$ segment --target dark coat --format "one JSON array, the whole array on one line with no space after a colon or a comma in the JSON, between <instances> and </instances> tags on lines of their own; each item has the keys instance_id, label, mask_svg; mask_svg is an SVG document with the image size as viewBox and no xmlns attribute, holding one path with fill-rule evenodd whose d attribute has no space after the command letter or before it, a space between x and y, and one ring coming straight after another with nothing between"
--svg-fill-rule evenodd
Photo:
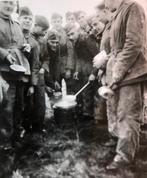
<instances>
[{"instance_id":1,"label":"dark coat","mask_svg":"<svg viewBox=\"0 0 147 178\"><path fill-rule=\"evenodd\" d=\"M67 69L71 69L69 70L73 71L75 66L73 65L75 64L74 61L73 46L69 40L68 39L65 31L64 28L57 29L55 29L57 32L59 39L59 57L58 55L59 65L60 67L57 69L60 71L58 71L62 77L63 77Z\"/></svg>"},{"instance_id":2,"label":"dark coat","mask_svg":"<svg viewBox=\"0 0 147 178\"><path fill-rule=\"evenodd\" d=\"M0 15L0 55L0 70L2 73L3 77L7 80L24 80L24 76L16 74L13 74L10 69L9 65L6 60L7 55L10 53L17 59L17 63L23 65L27 70L25 74L27 75L25 79L25 81L27 80L28 82L28 75L30 75L30 67L28 61L24 55L21 50L22 46L23 46L24 40L23 34L20 27L18 23L14 21L10 18L6 17L1 14Z\"/></svg>"},{"instance_id":3,"label":"dark coat","mask_svg":"<svg viewBox=\"0 0 147 178\"><path fill-rule=\"evenodd\" d=\"M72 71L73 71L75 67L74 59L73 55L74 57L73 47L72 43L66 38L66 40L65 44L60 44L60 41L59 44L59 64L60 68L59 66L60 75L66 74L65 73L68 68L69 69Z\"/></svg>"},{"instance_id":4,"label":"dark coat","mask_svg":"<svg viewBox=\"0 0 147 178\"><path fill-rule=\"evenodd\" d=\"M31 34L28 34L27 37L24 33L25 36L24 37L26 41L26 43L30 44L31 48L31 49L30 53L25 52L27 53L25 54L29 62L30 66L31 74L30 81L30 85L37 85L38 79L38 73L40 68L39 63L40 65L39 60L39 51L38 44Z\"/></svg>"},{"instance_id":5,"label":"dark coat","mask_svg":"<svg viewBox=\"0 0 147 178\"><path fill-rule=\"evenodd\" d=\"M0 13L0 25L1 23L0 28L0 60L1 62L5 60L6 57L9 53L8 48L13 46L14 47L19 47L23 45L23 38L24 40L23 35L21 29L18 23L9 18L7 18L3 16Z\"/></svg>"},{"instance_id":6,"label":"dark coat","mask_svg":"<svg viewBox=\"0 0 147 178\"><path fill-rule=\"evenodd\" d=\"M81 38L81 36L79 36L79 38L77 42L75 44L75 71L80 73L85 79L83 79L87 81L89 76L93 71L93 65L92 61L94 56L99 52L99 49L98 49L96 40L92 37L87 34L86 34L85 38Z\"/></svg>"},{"instance_id":7,"label":"dark coat","mask_svg":"<svg viewBox=\"0 0 147 178\"><path fill-rule=\"evenodd\" d=\"M65 42L67 43L63 45L65 46L59 44L57 51L52 51L52 50L48 44L48 49L49 65L49 77L52 82L58 81L59 83L61 79L64 75L67 69L71 70L73 73L75 66L74 55L74 51L72 43L68 40ZM49 79L46 79L48 83L49 81Z\"/></svg>"},{"instance_id":8,"label":"dark coat","mask_svg":"<svg viewBox=\"0 0 147 178\"><path fill-rule=\"evenodd\" d=\"M40 38L37 34L33 33L32 34L33 38L35 39L38 44L39 52L39 56L40 66L40 70L42 68L47 72L49 72L49 61L48 54L47 43L46 39L41 39L40 41L39 37Z\"/></svg>"},{"instance_id":9,"label":"dark coat","mask_svg":"<svg viewBox=\"0 0 147 178\"><path fill-rule=\"evenodd\" d=\"M108 84L113 83L122 83L126 82L128 83L139 78L145 79L141 78L146 74L147 74L147 63L145 57L146 30L145 27L145 16L143 8L135 2L127 0L124 0L114 15L111 26L110 34L111 40L110 38L111 53L110 58L107 64L106 79Z\"/></svg>"}]
</instances>

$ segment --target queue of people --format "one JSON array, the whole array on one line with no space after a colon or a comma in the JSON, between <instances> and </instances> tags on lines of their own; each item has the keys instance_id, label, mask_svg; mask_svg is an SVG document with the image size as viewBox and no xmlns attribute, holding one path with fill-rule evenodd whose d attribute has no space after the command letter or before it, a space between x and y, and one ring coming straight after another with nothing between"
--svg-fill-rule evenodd
<instances>
[{"instance_id":1,"label":"queue of people","mask_svg":"<svg viewBox=\"0 0 147 178\"><path fill-rule=\"evenodd\" d=\"M89 81L88 87L77 97L77 101L79 109L79 117L83 120L95 120L97 110L100 120L106 120L106 114L107 112L108 128L110 135L110 141L108 144L116 144L116 154L111 164L107 166L108 170L116 169L123 165L128 165L133 162L135 155L139 147L139 138L140 126L143 121L143 90L147 77L146 46L146 30L145 26L146 22L143 8L139 4L132 0L104 0L100 2L96 8L96 14L90 17L83 11L71 12L66 12L66 24L63 28L62 23L63 17L57 13L52 14L50 24L47 18L41 15L34 16L29 7L20 7L17 22L11 16L14 11L16 4L16 0L0 0L0 63L0 90L5 92L0 92L0 130L1 140L14 146L22 139L22 132L24 129L26 133L37 133L42 134L44 131L44 122L46 106L45 103L45 92L49 89L56 91L61 91L61 82L64 77L67 84L68 94L74 94ZM104 99L97 90L101 87L106 87L113 92ZM103 65L98 64L99 61L93 61L94 57L102 52L104 50L106 54ZM24 70L19 70L20 65ZM4 86L6 90L1 90Z\"/></svg>"}]
</instances>

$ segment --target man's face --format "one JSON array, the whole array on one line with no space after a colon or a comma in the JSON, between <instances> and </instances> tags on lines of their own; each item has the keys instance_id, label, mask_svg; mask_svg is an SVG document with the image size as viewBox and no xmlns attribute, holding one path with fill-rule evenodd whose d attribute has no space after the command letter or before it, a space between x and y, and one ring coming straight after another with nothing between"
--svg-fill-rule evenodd
<instances>
[{"instance_id":1,"label":"man's face","mask_svg":"<svg viewBox=\"0 0 147 178\"><path fill-rule=\"evenodd\" d=\"M58 48L59 44L59 41L57 40L48 40L48 44L51 50L56 52Z\"/></svg>"},{"instance_id":2,"label":"man's face","mask_svg":"<svg viewBox=\"0 0 147 178\"><path fill-rule=\"evenodd\" d=\"M81 13L80 13L77 19L77 20L81 27L82 26L84 25L84 27L87 21L86 16L87 15L83 12Z\"/></svg>"},{"instance_id":3,"label":"man's face","mask_svg":"<svg viewBox=\"0 0 147 178\"><path fill-rule=\"evenodd\" d=\"M78 38L79 34L77 30L75 29L73 29L69 31L67 35L69 39L70 40L74 42L76 42Z\"/></svg>"},{"instance_id":4,"label":"man's face","mask_svg":"<svg viewBox=\"0 0 147 178\"><path fill-rule=\"evenodd\" d=\"M33 16L29 16L25 15L26 16L21 16L19 19L20 25L23 30L27 30L30 31L33 24Z\"/></svg>"},{"instance_id":5,"label":"man's face","mask_svg":"<svg viewBox=\"0 0 147 178\"><path fill-rule=\"evenodd\" d=\"M117 9L119 5L122 0L105 0L105 8L111 11L112 12L113 12Z\"/></svg>"},{"instance_id":6,"label":"man's face","mask_svg":"<svg viewBox=\"0 0 147 178\"><path fill-rule=\"evenodd\" d=\"M69 15L71 16L68 16L66 20L68 24L72 24L72 26L75 22L75 18L74 15Z\"/></svg>"},{"instance_id":7,"label":"man's face","mask_svg":"<svg viewBox=\"0 0 147 178\"><path fill-rule=\"evenodd\" d=\"M44 31L43 27L36 25L35 25L33 29L33 31L38 37L38 41L42 43L43 40L44 42L44 38L47 33L47 29L45 30Z\"/></svg>"},{"instance_id":8,"label":"man's face","mask_svg":"<svg viewBox=\"0 0 147 178\"><path fill-rule=\"evenodd\" d=\"M10 16L13 12L16 6L16 1L12 0L13 1L8 0L10 1L0 1L0 11L3 15L8 16Z\"/></svg>"},{"instance_id":9,"label":"man's face","mask_svg":"<svg viewBox=\"0 0 147 178\"><path fill-rule=\"evenodd\" d=\"M33 29L33 32L37 34L39 36L44 37L46 35L47 31L48 30L44 30L43 27L36 25L35 25Z\"/></svg>"},{"instance_id":10,"label":"man's face","mask_svg":"<svg viewBox=\"0 0 147 178\"><path fill-rule=\"evenodd\" d=\"M100 20L99 22L99 19L95 19L97 18L93 19L91 26L92 24L92 34L97 35L97 34L101 34L103 31L105 27L104 22L103 24Z\"/></svg>"},{"instance_id":11,"label":"man's face","mask_svg":"<svg viewBox=\"0 0 147 178\"><path fill-rule=\"evenodd\" d=\"M52 19L52 21L51 22L54 29L58 30L62 28L62 18L58 17L60 18Z\"/></svg>"},{"instance_id":12,"label":"man's face","mask_svg":"<svg viewBox=\"0 0 147 178\"><path fill-rule=\"evenodd\" d=\"M96 12L96 14L99 19L105 24L109 22L107 21L110 21L111 17L111 13L108 9L104 8L105 9L98 9L97 7Z\"/></svg>"}]
</instances>

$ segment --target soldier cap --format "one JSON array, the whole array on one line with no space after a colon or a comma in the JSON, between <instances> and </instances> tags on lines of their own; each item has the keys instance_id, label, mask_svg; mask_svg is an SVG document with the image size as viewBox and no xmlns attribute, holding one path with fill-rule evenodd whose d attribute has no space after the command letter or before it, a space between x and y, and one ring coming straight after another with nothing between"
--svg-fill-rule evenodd
<instances>
[{"instance_id":1,"label":"soldier cap","mask_svg":"<svg viewBox=\"0 0 147 178\"><path fill-rule=\"evenodd\" d=\"M44 16L40 15L36 15L35 18L35 25L42 27L45 31L46 30L49 28L49 23L48 19Z\"/></svg>"},{"instance_id":2,"label":"soldier cap","mask_svg":"<svg viewBox=\"0 0 147 178\"><path fill-rule=\"evenodd\" d=\"M47 36L47 40L50 40L59 41L59 36L57 31L52 29L53 30L49 30Z\"/></svg>"},{"instance_id":3,"label":"soldier cap","mask_svg":"<svg viewBox=\"0 0 147 178\"><path fill-rule=\"evenodd\" d=\"M19 11L19 16L33 16L33 14L31 10L27 7L21 7Z\"/></svg>"},{"instance_id":4,"label":"soldier cap","mask_svg":"<svg viewBox=\"0 0 147 178\"><path fill-rule=\"evenodd\" d=\"M62 19L62 16L61 15L57 13L53 13L51 17L51 20L54 20L59 18Z\"/></svg>"}]
</instances>

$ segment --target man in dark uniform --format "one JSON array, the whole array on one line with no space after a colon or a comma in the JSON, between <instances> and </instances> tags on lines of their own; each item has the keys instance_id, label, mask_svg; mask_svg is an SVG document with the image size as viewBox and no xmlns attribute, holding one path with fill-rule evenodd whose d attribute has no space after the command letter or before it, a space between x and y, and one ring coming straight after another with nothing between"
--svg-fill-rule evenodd
<instances>
[{"instance_id":1,"label":"man in dark uniform","mask_svg":"<svg viewBox=\"0 0 147 178\"><path fill-rule=\"evenodd\" d=\"M30 66L28 61L23 52L24 39L21 28L20 27L18 23L12 20L11 16L14 10L16 5L16 1L14 0L9 0L7 1L0 1L0 55L0 69L2 77L8 82L9 86L9 88L7 94L7 98L4 105L2 110L0 113L0 119L3 124L1 124L2 130L1 128L1 133L2 133L10 138L10 136L14 136L17 131L17 121L19 121L21 116L20 108L18 106L18 102L17 104L19 98L17 98L16 94L19 89L19 87L23 85L24 82L28 82L30 74ZM24 73L17 72L11 69L10 68L13 63L17 64L21 65L24 69Z\"/></svg>"},{"instance_id":2,"label":"man in dark uniform","mask_svg":"<svg viewBox=\"0 0 147 178\"><path fill-rule=\"evenodd\" d=\"M31 11L28 7L22 7L20 8L19 17L19 22L24 35L24 45L23 50L29 62L31 71L31 74L29 82L26 84L22 91L23 98L21 99L24 101L23 105L23 118L24 118L23 122L23 126L28 133L28 131L30 132L32 128L34 126L33 122L34 123L36 119L32 114L34 109L32 101L33 100L33 96L35 91L35 87L36 87L38 82L39 64L39 51L38 44L31 34L31 30L33 23L33 15Z\"/></svg>"},{"instance_id":3,"label":"man in dark uniform","mask_svg":"<svg viewBox=\"0 0 147 178\"><path fill-rule=\"evenodd\" d=\"M89 78L90 81L93 80L97 79L98 83L96 88L95 86L95 111L95 119L100 123L106 123L106 103L104 99L100 96L98 95L97 90L102 84L101 83L101 75L98 74L103 74L103 72L101 70L94 67L93 66L93 71ZM102 51L101 50L101 45L103 33L105 28L105 24L101 21L100 20L96 15L95 15L91 17L89 22L91 27L91 34L97 43L97 47L99 51L98 52Z\"/></svg>"},{"instance_id":4,"label":"man in dark uniform","mask_svg":"<svg viewBox=\"0 0 147 178\"><path fill-rule=\"evenodd\" d=\"M79 25L80 33L84 35L90 32L90 27L88 23L88 18L86 12L82 11L79 11L74 14L76 14L76 18L77 22Z\"/></svg>"},{"instance_id":5,"label":"man in dark uniform","mask_svg":"<svg viewBox=\"0 0 147 178\"><path fill-rule=\"evenodd\" d=\"M34 101L33 103L34 107L33 118L34 116L33 130L34 132L38 132L43 133L44 129L43 130L44 125L45 109L46 109L45 104L45 86L44 75L49 72L49 62L48 57L47 46L46 42L44 38L45 34L46 34L49 27L49 23L46 17L45 17L41 15L36 15L34 24L35 23L34 27L32 31L32 34L35 40L37 41L39 50L39 61L40 63L38 75L38 82L37 84L34 88Z\"/></svg>"},{"instance_id":6,"label":"man in dark uniform","mask_svg":"<svg viewBox=\"0 0 147 178\"><path fill-rule=\"evenodd\" d=\"M79 31L75 26L69 25L66 30L68 37L72 42L74 47L74 54L75 68L74 79L76 79L76 90L78 90L88 82L89 75L92 73L93 69L92 64L92 60L94 56L98 53L98 49L95 41L89 35L85 33L84 37L82 32L82 36L81 38L81 34ZM92 81L91 83L80 96L79 99L79 106L81 106L82 113L82 117L84 117L84 119L93 119L94 109L94 84Z\"/></svg>"},{"instance_id":7,"label":"man in dark uniform","mask_svg":"<svg viewBox=\"0 0 147 178\"><path fill-rule=\"evenodd\" d=\"M60 69L59 56L59 36L57 32L58 31L53 30L49 30L46 36L47 46L47 48L49 56L49 75L44 76L46 77L46 85L57 91L61 90L60 89L60 72L59 67Z\"/></svg>"},{"instance_id":8,"label":"man in dark uniform","mask_svg":"<svg viewBox=\"0 0 147 178\"><path fill-rule=\"evenodd\" d=\"M61 82L62 78L66 78L68 83L69 80L68 79L71 78L71 74L72 74L74 68L73 63L73 57L72 46L67 37L65 30L62 25L62 16L60 14L56 13L54 13L53 15L52 13L51 21L52 25L52 29L57 31L59 38L59 51L58 55L59 65L58 71L60 79L59 80L59 84L61 84Z\"/></svg>"},{"instance_id":9,"label":"man in dark uniform","mask_svg":"<svg viewBox=\"0 0 147 178\"><path fill-rule=\"evenodd\" d=\"M64 75L61 74L61 69L60 71L61 66L61 62L60 49L61 49L60 42L60 38L59 34L56 30L52 29L53 30L49 30L47 35L46 36L47 44L49 55L49 62L50 60L49 67L49 76L50 76L47 80L47 85L51 86L54 90L58 91L62 88L59 86L61 85L61 81L62 77L66 78L68 90L69 92L71 91L71 87L68 85L70 80L71 80L71 73L73 73L74 69L73 47L70 41L68 39L66 43L66 48L68 48L68 54L66 62L64 68ZM69 70L69 76L68 74L67 70L68 72Z\"/></svg>"}]
</instances>

